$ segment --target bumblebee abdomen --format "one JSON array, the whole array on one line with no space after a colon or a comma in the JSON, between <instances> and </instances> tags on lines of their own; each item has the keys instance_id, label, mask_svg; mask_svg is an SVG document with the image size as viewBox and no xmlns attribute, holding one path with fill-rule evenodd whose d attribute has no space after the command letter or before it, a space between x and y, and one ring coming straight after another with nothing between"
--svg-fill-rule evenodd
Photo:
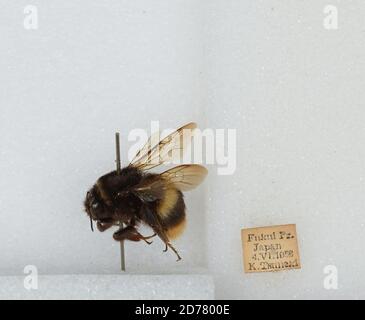
<instances>
[{"instance_id":1,"label":"bumblebee abdomen","mask_svg":"<svg viewBox=\"0 0 365 320\"><path fill-rule=\"evenodd\" d=\"M169 239L173 239L179 236L184 231L186 223L185 209L185 205L182 192L175 188L168 188L165 192L164 199L160 200L157 206L157 213L160 217L164 226L167 230L167 235Z\"/></svg>"}]
</instances>

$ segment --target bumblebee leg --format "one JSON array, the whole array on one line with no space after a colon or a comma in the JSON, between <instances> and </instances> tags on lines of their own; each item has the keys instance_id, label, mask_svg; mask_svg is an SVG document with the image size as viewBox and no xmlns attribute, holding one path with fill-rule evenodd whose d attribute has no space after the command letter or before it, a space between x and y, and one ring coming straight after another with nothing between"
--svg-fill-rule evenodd
<instances>
[{"instance_id":1,"label":"bumblebee leg","mask_svg":"<svg viewBox=\"0 0 365 320\"><path fill-rule=\"evenodd\" d=\"M142 235L139 232L138 234L142 237L140 238L146 242L146 243L150 244L153 242L145 241L156 236L158 234L154 233L153 235L149 236L146 237ZM135 227L136 223L136 222L135 218L133 218L129 221L128 226L133 227ZM137 230L136 232L138 232Z\"/></svg>"},{"instance_id":2,"label":"bumblebee leg","mask_svg":"<svg viewBox=\"0 0 365 320\"><path fill-rule=\"evenodd\" d=\"M140 237L140 239L144 241L148 244L152 244L153 241L148 241L148 239L150 239L156 236L156 233L152 234L154 235L148 236L146 237L141 234L137 231L136 231Z\"/></svg>"},{"instance_id":3,"label":"bumblebee leg","mask_svg":"<svg viewBox=\"0 0 365 320\"><path fill-rule=\"evenodd\" d=\"M172 246L166 233L166 228L164 228L163 224L159 217L149 206L145 205L146 206L142 206L141 211L142 214L145 222L149 224L150 226L165 244L166 247L164 251L167 251L168 247L175 253L177 257L177 261L181 260L181 258L176 249Z\"/></svg>"},{"instance_id":4,"label":"bumblebee leg","mask_svg":"<svg viewBox=\"0 0 365 320\"><path fill-rule=\"evenodd\" d=\"M103 232L108 229L114 225L113 223L105 223L97 222L97 229L101 232Z\"/></svg>"},{"instance_id":5,"label":"bumblebee leg","mask_svg":"<svg viewBox=\"0 0 365 320\"><path fill-rule=\"evenodd\" d=\"M149 241L145 239L142 239L149 245L153 243L153 241Z\"/></svg>"},{"instance_id":6,"label":"bumblebee leg","mask_svg":"<svg viewBox=\"0 0 365 320\"><path fill-rule=\"evenodd\" d=\"M164 248L163 252L167 252L168 248L169 248L176 254L177 258L176 262L177 261L178 261L182 259L178 252L177 251L170 242L165 242L165 250Z\"/></svg>"},{"instance_id":7,"label":"bumblebee leg","mask_svg":"<svg viewBox=\"0 0 365 320\"><path fill-rule=\"evenodd\" d=\"M146 240L150 239L156 236L158 234L154 233L153 235L145 237L141 235L143 237L143 241L144 240L147 242ZM149 244L151 243L153 242L149 242Z\"/></svg>"},{"instance_id":8,"label":"bumblebee leg","mask_svg":"<svg viewBox=\"0 0 365 320\"><path fill-rule=\"evenodd\" d=\"M139 233L138 233L140 237L140 240L142 240L146 242L146 243L150 245L151 243L152 245L153 241L148 241L148 239L150 239L156 236L155 232L153 235L149 236L146 237Z\"/></svg>"},{"instance_id":9,"label":"bumblebee leg","mask_svg":"<svg viewBox=\"0 0 365 320\"><path fill-rule=\"evenodd\" d=\"M156 234L146 237L139 233L134 226L127 226L126 228L120 229L113 234L113 238L118 241L128 240L133 241L137 241L135 242L142 240L146 242L147 244L151 244L152 242L147 240L155 236Z\"/></svg>"},{"instance_id":10,"label":"bumblebee leg","mask_svg":"<svg viewBox=\"0 0 365 320\"><path fill-rule=\"evenodd\" d=\"M177 260L175 261L178 261L182 259L178 252L177 251L171 244L172 243L167 243L166 245L171 248L176 255L177 255Z\"/></svg>"},{"instance_id":11,"label":"bumblebee leg","mask_svg":"<svg viewBox=\"0 0 365 320\"><path fill-rule=\"evenodd\" d=\"M169 249L167 248L169 248L176 254L177 258L176 262L182 259L178 252L177 251L170 242L168 238L165 233L157 228L158 229L154 229L157 234L160 238L165 244L165 249L162 251L165 252Z\"/></svg>"}]
</instances>

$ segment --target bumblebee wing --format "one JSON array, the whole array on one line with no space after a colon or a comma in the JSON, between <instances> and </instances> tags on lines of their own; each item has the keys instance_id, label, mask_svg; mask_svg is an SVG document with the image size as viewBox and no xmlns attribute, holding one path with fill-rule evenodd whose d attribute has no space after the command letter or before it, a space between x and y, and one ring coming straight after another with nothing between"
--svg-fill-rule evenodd
<instances>
[{"instance_id":1,"label":"bumblebee wing","mask_svg":"<svg viewBox=\"0 0 365 320\"><path fill-rule=\"evenodd\" d=\"M138 166L138 164L143 162L142 159L149 158L153 149L158 145L160 141L159 139L160 135L160 131L157 131L151 135L144 146L138 151L133 159L130 164L134 166Z\"/></svg>"},{"instance_id":2,"label":"bumblebee wing","mask_svg":"<svg viewBox=\"0 0 365 320\"><path fill-rule=\"evenodd\" d=\"M151 202L162 199L164 196L167 189L174 188L183 191L188 191L193 189L202 183L208 172L206 168L200 165L192 164L187 165L181 165L168 170L160 174L145 177L138 185L134 186L131 192L140 198L143 202Z\"/></svg>"},{"instance_id":3,"label":"bumblebee wing","mask_svg":"<svg viewBox=\"0 0 365 320\"><path fill-rule=\"evenodd\" d=\"M162 199L165 193L166 186L163 180L161 180L160 175L154 175L154 176L143 179L138 185L134 186L131 192L141 199L144 202L151 202Z\"/></svg>"},{"instance_id":4,"label":"bumblebee wing","mask_svg":"<svg viewBox=\"0 0 365 320\"><path fill-rule=\"evenodd\" d=\"M182 191L188 191L193 189L203 182L208 172L206 168L200 165L192 164L186 165L181 165L168 170L159 175L164 180L167 187L172 185L178 189Z\"/></svg>"},{"instance_id":5,"label":"bumblebee wing","mask_svg":"<svg viewBox=\"0 0 365 320\"><path fill-rule=\"evenodd\" d=\"M187 146L190 142L192 138L194 129L196 129L196 124L192 122L180 128L169 135L160 141L156 141L159 133L153 134L142 149L138 151L136 155L129 165L136 167L142 170L148 170L155 167L160 165L160 164L181 159L182 159L183 155L183 148Z\"/></svg>"}]
</instances>

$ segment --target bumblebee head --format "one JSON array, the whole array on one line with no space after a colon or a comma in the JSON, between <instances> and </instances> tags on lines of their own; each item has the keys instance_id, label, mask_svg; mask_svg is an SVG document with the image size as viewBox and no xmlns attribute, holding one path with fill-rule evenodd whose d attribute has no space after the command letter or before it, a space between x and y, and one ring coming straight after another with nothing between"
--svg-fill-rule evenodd
<instances>
[{"instance_id":1,"label":"bumblebee head","mask_svg":"<svg viewBox=\"0 0 365 320\"><path fill-rule=\"evenodd\" d=\"M107 217L107 213L105 205L102 200L98 194L96 187L95 186L89 190L86 195L86 197L84 201L84 208L90 219L91 230L94 231L93 228L93 221L98 221L103 219Z\"/></svg>"}]
</instances>

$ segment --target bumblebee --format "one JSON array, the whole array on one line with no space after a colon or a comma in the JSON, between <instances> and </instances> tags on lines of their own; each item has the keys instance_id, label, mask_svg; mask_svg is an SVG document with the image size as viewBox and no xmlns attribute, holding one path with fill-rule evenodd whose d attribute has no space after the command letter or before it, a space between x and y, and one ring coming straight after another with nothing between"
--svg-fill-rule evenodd
<instances>
[{"instance_id":1,"label":"bumblebee","mask_svg":"<svg viewBox=\"0 0 365 320\"><path fill-rule=\"evenodd\" d=\"M191 139L196 128L196 123L189 123L169 135L160 141L154 144L155 136L151 136L143 148L139 150L129 165L119 171L113 171L102 176L87 193L84 203L85 210L90 219L91 227L93 231L93 220L97 223L98 230L102 232L114 226L121 226L112 236L117 241L143 241L150 245L150 239L157 236L164 242L166 252L169 248L177 255L177 262L182 258L170 241L181 235L186 225L185 203L183 193L196 187L203 181L207 174L207 169L201 165L191 164L180 165L159 174L150 172L149 170L169 161L183 158L183 149ZM143 236L137 229L142 223L148 226L153 230L152 236Z\"/></svg>"}]
</instances>

